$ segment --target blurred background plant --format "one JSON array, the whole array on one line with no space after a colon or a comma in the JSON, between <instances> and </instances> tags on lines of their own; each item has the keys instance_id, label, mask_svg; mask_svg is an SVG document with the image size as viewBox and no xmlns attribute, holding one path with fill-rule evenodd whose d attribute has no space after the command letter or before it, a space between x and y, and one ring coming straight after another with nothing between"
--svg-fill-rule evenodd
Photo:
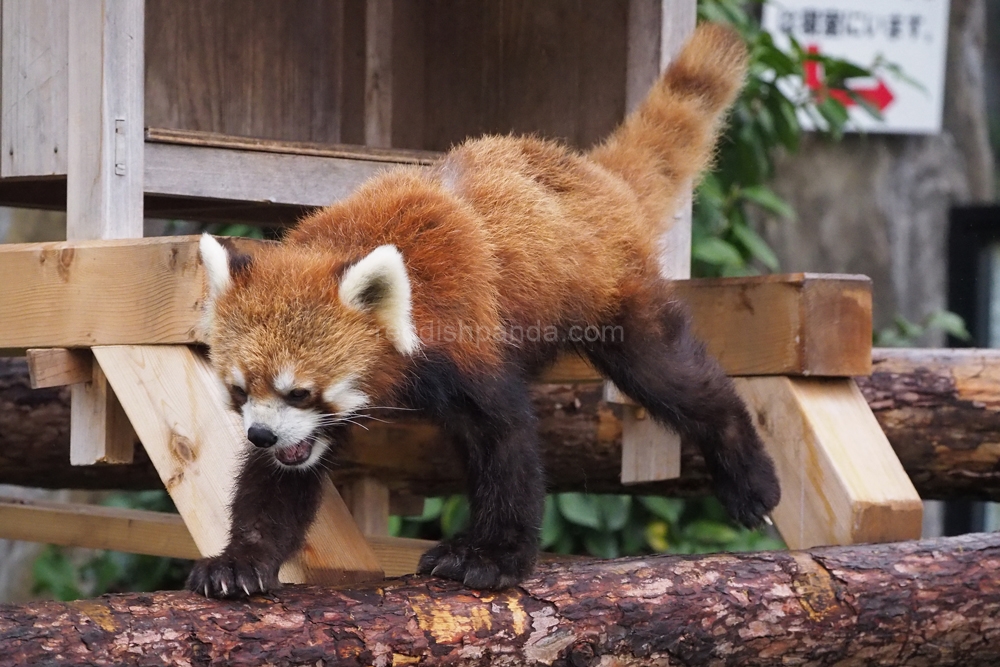
<instances>
[{"instance_id":1,"label":"blurred background plant","mask_svg":"<svg viewBox=\"0 0 1000 667\"><path fill-rule=\"evenodd\" d=\"M838 140L849 122L846 108L826 91L840 90L857 99L846 86L851 78L871 76L873 71L842 60L806 53L795 42L789 51L781 50L759 26L758 15L762 2L745 3L738 0L699 0L699 19L732 24L746 40L752 57L748 81L731 114L729 127L720 145L714 170L699 184L694 197L692 263L695 276L745 275L779 269L776 255L749 223L749 207L758 207L793 222L796 212L768 186L779 151L797 151L803 131L799 114L805 114L827 139ZM559 493L547 497L541 540L543 549L562 554L586 554L606 558L664 552L681 553L775 549L784 545L773 533L735 527L715 498L688 500L641 496ZM78 562L58 547L49 547L35 563L36 592L65 600L122 590L149 590L181 587L190 562L103 551ZM457 533L468 521L468 503L462 495L427 499L421 517L390 517L391 535L437 539ZM916 328L938 326L957 331L957 324L944 312L921 324L899 320L894 330L881 332L885 344L911 339ZM148 509L170 508L166 492L115 494L107 502ZM825 90L798 93L806 61L818 61L825 72ZM263 238L274 234L250 225L213 225L206 230L215 234Z\"/></svg>"}]
</instances>

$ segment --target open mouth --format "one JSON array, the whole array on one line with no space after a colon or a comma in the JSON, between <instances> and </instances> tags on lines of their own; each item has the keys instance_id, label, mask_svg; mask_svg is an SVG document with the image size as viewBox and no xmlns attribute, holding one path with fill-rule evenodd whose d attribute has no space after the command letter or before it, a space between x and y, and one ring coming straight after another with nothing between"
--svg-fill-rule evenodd
<instances>
[{"instance_id":1,"label":"open mouth","mask_svg":"<svg viewBox=\"0 0 1000 667\"><path fill-rule=\"evenodd\" d=\"M301 465L309 459L312 452L313 444L307 440L303 440L293 445L274 450L274 455L277 460L282 463L289 466L296 466Z\"/></svg>"}]
</instances>

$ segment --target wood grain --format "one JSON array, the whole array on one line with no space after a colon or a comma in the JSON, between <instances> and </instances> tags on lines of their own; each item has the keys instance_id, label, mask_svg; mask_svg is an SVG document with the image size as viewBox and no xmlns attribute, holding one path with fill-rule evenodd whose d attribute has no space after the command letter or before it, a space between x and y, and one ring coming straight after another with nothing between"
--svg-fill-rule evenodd
<instances>
[{"instance_id":1,"label":"wood grain","mask_svg":"<svg viewBox=\"0 0 1000 667\"><path fill-rule=\"evenodd\" d=\"M37 601L0 607L0 666L48 664L58 655L64 663L100 666L137 663L145 665L208 664L246 665L331 663L346 667L377 665L613 665L617 667L739 665L750 667L788 665L993 667L1000 662L1000 590L995 575L1000 566L1000 534L981 534L912 543L819 549L803 552L645 557L605 561L586 559L543 564L521 585L502 592L471 591L455 581L418 577L348 588L293 587L243 603L213 601L185 592L130 593L72 602Z\"/></svg>"},{"instance_id":2,"label":"wood grain","mask_svg":"<svg viewBox=\"0 0 1000 667\"><path fill-rule=\"evenodd\" d=\"M194 560L202 555L179 514L83 504L39 501L0 497L0 538L40 542L64 546L100 549ZM371 535L368 540L387 577L415 573L419 557L435 543L424 540Z\"/></svg>"},{"instance_id":3,"label":"wood grain","mask_svg":"<svg viewBox=\"0 0 1000 667\"><path fill-rule=\"evenodd\" d=\"M93 359L91 353L87 350L74 350L63 348L45 348L41 349L27 349L26 354L32 389L56 387L91 381L93 374Z\"/></svg>"},{"instance_id":4,"label":"wood grain","mask_svg":"<svg viewBox=\"0 0 1000 667\"><path fill-rule=\"evenodd\" d=\"M388 522L390 510L390 493L388 487L380 481L374 478L365 476L355 480L345 486L343 497L354 519L362 533L367 537L388 535Z\"/></svg>"},{"instance_id":5,"label":"wood grain","mask_svg":"<svg viewBox=\"0 0 1000 667\"><path fill-rule=\"evenodd\" d=\"M70 422L70 464L77 466L87 466L95 464L127 464L133 461L137 436L125 412L99 363L93 362L91 366L91 377L88 382L73 384L70 388L71 405Z\"/></svg>"},{"instance_id":6,"label":"wood grain","mask_svg":"<svg viewBox=\"0 0 1000 667\"><path fill-rule=\"evenodd\" d=\"M67 41L69 5L65 0L3 0L0 65L0 136L2 143L0 154L0 177L48 176L66 173L67 165L68 62Z\"/></svg>"},{"instance_id":7,"label":"wood grain","mask_svg":"<svg viewBox=\"0 0 1000 667\"><path fill-rule=\"evenodd\" d=\"M203 555L215 555L226 545L229 522L228 507L236 477L239 454L246 441L236 414L228 410L224 390L206 361L184 346L108 346L92 348L96 359L107 374L160 477ZM342 583L368 579L383 573L331 482L327 482L319 513L306 538L306 547L282 568L283 581Z\"/></svg>"},{"instance_id":8,"label":"wood grain","mask_svg":"<svg viewBox=\"0 0 1000 667\"><path fill-rule=\"evenodd\" d=\"M197 343L203 277L194 236L129 241L26 244L0 247L0 347L69 347L115 344ZM843 376L867 374L870 370L870 282L865 277L813 274L791 274L782 276L679 281L674 284L675 294L691 308L695 332L706 342L708 349L731 375L783 374L788 375ZM571 356L543 375L545 381L597 381L601 378L579 358ZM255 244L241 240L241 247L252 253Z\"/></svg>"},{"instance_id":9,"label":"wood grain","mask_svg":"<svg viewBox=\"0 0 1000 667\"><path fill-rule=\"evenodd\" d=\"M641 102L648 90L694 30L696 15L696 2L692 0L682 2L664 1L653 7L643 0L630 0L628 7L628 39L626 82L626 104L632 108ZM641 409L627 407L623 409L622 428L622 484L633 484L675 478L680 475L681 437L670 428L646 417ZM691 199L689 187L675 211L667 213L673 218L662 226L666 231L660 239L661 249L659 259L661 276L671 279L689 279L691 274Z\"/></svg>"},{"instance_id":10,"label":"wood grain","mask_svg":"<svg viewBox=\"0 0 1000 667\"><path fill-rule=\"evenodd\" d=\"M735 378L737 389L755 419L758 431L775 463L782 488L782 500L772 514L775 523L790 548L804 548L821 545L918 539L921 533L922 502L860 391L852 379L766 378Z\"/></svg>"}]
</instances>

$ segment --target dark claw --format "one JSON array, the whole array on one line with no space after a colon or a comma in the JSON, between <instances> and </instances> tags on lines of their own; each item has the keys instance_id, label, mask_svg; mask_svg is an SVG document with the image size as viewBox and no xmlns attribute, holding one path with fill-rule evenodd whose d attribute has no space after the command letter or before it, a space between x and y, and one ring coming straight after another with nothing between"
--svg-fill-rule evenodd
<instances>
[{"instance_id":1,"label":"dark claw","mask_svg":"<svg viewBox=\"0 0 1000 667\"><path fill-rule=\"evenodd\" d=\"M420 560L417 572L459 581L470 588L483 589L503 589L517 584L531 573L534 564L537 548L533 540L526 540L522 543L503 546L479 544L470 541L462 535L450 540L443 541L425 553Z\"/></svg>"},{"instance_id":2,"label":"dark claw","mask_svg":"<svg viewBox=\"0 0 1000 667\"><path fill-rule=\"evenodd\" d=\"M275 589L278 585L276 568L270 568L250 560L238 558L225 554L200 560L194 566L186 582L187 589L210 598L225 599L243 599Z\"/></svg>"}]
</instances>

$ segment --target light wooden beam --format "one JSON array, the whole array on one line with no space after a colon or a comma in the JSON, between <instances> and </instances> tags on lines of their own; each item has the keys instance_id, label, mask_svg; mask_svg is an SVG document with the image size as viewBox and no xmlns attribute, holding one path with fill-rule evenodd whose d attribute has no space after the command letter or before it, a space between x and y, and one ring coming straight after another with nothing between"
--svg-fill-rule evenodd
<instances>
[{"instance_id":1,"label":"light wooden beam","mask_svg":"<svg viewBox=\"0 0 1000 667\"><path fill-rule=\"evenodd\" d=\"M66 546L108 550L195 560L202 555L179 514L81 504L34 501L0 497L0 539L24 540ZM399 576L415 572L420 556L435 543L417 539L374 536L367 539L386 576Z\"/></svg>"},{"instance_id":2,"label":"light wooden beam","mask_svg":"<svg viewBox=\"0 0 1000 667\"><path fill-rule=\"evenodd\" d=\"M146 239L0 245L0 348L49 347L81 347L128 344L196 344L205 281L197 252L197 237L168 237ZM871 367L871 284L864 276L790 274L777 276L680 281L673 283L677 298L689 304L696 332L730 375L805 375L842 377L868 374ZM570 355L542 376L546 382L600 381L600 377L585 361ZM251 253L258 243L233 239L244 250Z\"/></svg>"},{"instance_id":3,"label":"light wooden beam","mask_svg":"<svg viewBox=\"0 0 1000 667\"><path fill-rule=\"evenodd\" d=\"M198 546L200 552L209 555L221 552L226 543L229 523L228 504L234 489L240 453L247 443L237 415L227 408L226 393L206 361L186 346L105 346L92 348L95 357L108 376L153 463ZM382 570L332 483L326 478L322 503L302 551L282 567L282 581L335 584L381 578Z\"/></svg>"},{"instance_id":4,"label":"light wooden beam","mask_svg":"<svg viewBox=\"0 0 1000 667\"><path fill-rule=\"evenodd\" d=\"M67 240L141 237L143 233L144 3L131 0L69 0L68 59ZM129 424L101 369L95 364L90 382L71 385L70 458L75 465L87 465L97 462L131 462L134 439ZM51 303L42 302L41 307L52 307Z\"/></svg>"},{"instance_id":5,"label":"light wooden beam","mask_svg":"<svg viewBox=\"0 0 1000 667\"><path fill-rule=\"evenodd\" d=\"M696 0L630 0L628 6L628 45L626 61L626 107L633 111L643 100L651 87L694 30L696 22ZM681 443L679 435L671 429L648 418L641 409L625 406L623 414L623 429L621 478L623 485L676 478L680 475ZM673 279L688 279L691 273L691 198L689 187L668 225L663 225L668 231L661 237L660 268L662 276ZM606 397L611 403L621 393L610 383L606 384Z\"/></svg>"},{"instance_id":6,"label":"light wooden beam","mask_svg":"<svg viewBox=\"0 0 1000 667\"><path fill-rule=\"evenodd\" d=\"M28 349L26 353L31 387L35 389L63 386L87 382L91 381L93 376L93 358L89 350L79 349L53 348L43 348L41 349Z\"/></svg>"},{"instance_id":7,"label":"light wooden beam","mask_svg":"<svg viewBox=\"0 0 1000 667\"><path fill-rule=\"evenodd\" d=\"M922 502L862 394L852 379L840 378L813 379L779 377L735 378L737 389L747 405L768 451L775 462L782 487L782 500L772 514L773 520L790 548L797 549L821 545L900 541L920 538L921 531Z\"/></svg>"},{"instance_id":8,"label":"light wooden beam","mask_svg":"<svg viewBox=\"0 0 1000 667\"><path fill-rule=\"evenodd\" d=\"M351 482L345 490L344 499L354 519L362 533L367 537L388 535L388 520L390 512L390 493L388 487L382 482L373 477L363 476Z\"/></svg>"}]
</instances>

